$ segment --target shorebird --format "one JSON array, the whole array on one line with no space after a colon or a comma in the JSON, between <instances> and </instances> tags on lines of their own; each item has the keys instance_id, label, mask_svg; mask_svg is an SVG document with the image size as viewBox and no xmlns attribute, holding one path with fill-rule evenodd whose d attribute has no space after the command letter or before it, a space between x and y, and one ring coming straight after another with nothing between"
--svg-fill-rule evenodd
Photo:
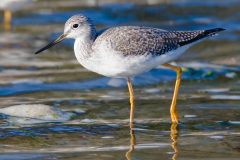
<instances>
[{"instance_id":1,"label":"shorebird","mask_svg":"<svg viewBox=\"0 0 240 160\"><path fill-rule=\"evenodd\" d=\"M31 2L35 0L1 0L0 7L0 9L3 9L4 11L4 15L3 13L4 18L3 23L4 23L4 27L7 31L8 30L11 28L12 16L12 12L13 12L20 9L25 7L29 5L30 1Z\"/></svg>"},{"instance_id":2,"label":"shorebird","mask_svg":"<svg viewBox=\"0 0 240 160\"><path fill-rule=\"evenodd\" d=\"M160 29L140 26L119 26L110 28L101 33L97 33L95 26L89 18L83 15L75 15L69 18L65 24L64 33L55 40L36 52L34 53L37 54L51 47L67 38L75 39L74 48L75 56L80 64L89 70L108 77L121 78L126 78L130 97L130 124L132 124L134 120L134 116L135 104L133 88L131 82L131 77L150 70L160 65L162 65L170 69L175 71L177 75L176 82L171 105L170 108L171 119L172 123L178 123L179 119L176 107L182 72L180 67L169 64L171 62L175 60L194 44L207 37L215 35L216 33L225 30L222 28L217 28L205 30L187 31L168 31Z\"/></svg>"}]
</instances>

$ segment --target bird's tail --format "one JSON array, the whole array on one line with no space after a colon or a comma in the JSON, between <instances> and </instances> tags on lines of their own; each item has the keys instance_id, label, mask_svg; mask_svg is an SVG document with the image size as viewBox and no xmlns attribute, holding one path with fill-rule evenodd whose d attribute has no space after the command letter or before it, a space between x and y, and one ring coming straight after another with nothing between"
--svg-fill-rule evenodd
<instances>
[{"instance_id":1,"label":"bird's tail","mask_svg":"<svg viewBox=\"0 0 240 160\"><path fill-rule=\"evenodd\" d=\"M219 32L226 30L227 29L221 28L215 28L213 29L205 30L203 34L207 36L214 36L215 35Z\"/></svg>"},{"instance_id":2,"label":"bird's tail","mask_svg":"<svg viewBox=\"0 0 240 160\"><path fill-rule=\"evenodd\" d=\"M203 30L194 31L182 32L176 32L177 35L181 38L183 39L178 43L181 47L182 46L195 42L196 42L204 38L211 36L217 35L218 32L226 30L222 28L213 28L215 29Z\"/></svg>"}]
</instances>

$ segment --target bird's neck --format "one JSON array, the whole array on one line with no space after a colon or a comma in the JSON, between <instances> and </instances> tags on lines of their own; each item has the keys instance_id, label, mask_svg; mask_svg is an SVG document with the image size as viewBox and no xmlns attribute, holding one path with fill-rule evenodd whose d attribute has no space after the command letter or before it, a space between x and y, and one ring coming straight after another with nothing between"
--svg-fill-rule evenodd
<instances>
[{"instance_id":1,"label":"bird's neck","mask_svg":"<svg viewBox=\"0 0 240 160\"><path fill-rule=\"evenodd\" d=\"M91 23L89 23L89 25L85 34L79 35L79 37L75 39L74 49L75 55L78 61L80 62L82 61L90 58L93 51L92 50L92 46L95 40L97 34L95 26Z\"/></svg>"},{"instance_id":2,"label":"bird's neck","mask_svg":"<svg viewBox=\"0 0 240 160\"><path fill-rule=\"evenodd\" d=\"M77 59L79 62L85 59L88 59L91 55L92 51L92 47L94 40L94 38L90 37L80 37L82 38L77 38L75 41L74 45L74 49L75 55Z\"/></svg>"}]
</instances>

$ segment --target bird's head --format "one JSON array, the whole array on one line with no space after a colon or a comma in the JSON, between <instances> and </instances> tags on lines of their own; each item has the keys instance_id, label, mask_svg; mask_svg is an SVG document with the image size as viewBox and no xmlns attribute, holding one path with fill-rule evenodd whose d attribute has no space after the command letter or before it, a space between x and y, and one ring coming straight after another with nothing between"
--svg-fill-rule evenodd
<instances>
[{"instance_id":1,"label":"bird's head","mask_svg":"<svg viewBox=\"0 0 240 160\"><path fill-rule=\"evenodd\" d=\"M75 15L70 18L69 18L65 24L64 31L65 32L61 35L55 40L51 42L47 45L36 52L34 53L37 54L59 43L65 39L67 38L78 39L76 38L83 39L94 39L96 35L96 30L94 26L89 18L83 15Z\"/></svg>"}]
</instances>

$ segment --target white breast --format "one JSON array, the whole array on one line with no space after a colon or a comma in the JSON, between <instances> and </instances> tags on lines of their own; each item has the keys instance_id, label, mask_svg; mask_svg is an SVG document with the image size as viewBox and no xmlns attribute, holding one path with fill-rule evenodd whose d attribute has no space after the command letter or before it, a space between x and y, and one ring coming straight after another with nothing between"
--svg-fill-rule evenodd
<instances>
[{"instance_id":1,"label":"white breast","mask_svg":"<svg viewBox=\"0 0 240 160\"><path fill-rule=\"evenodd\" d=\"M187 45L179 48L180 49L175 50L159 56L153 56L149 54L126 56L125 56L117 51L115 51L111 48L105 47L109 45L104 45L104 43L97 48L93 48L95 49L90 53L86 50L89 50L88 46L85 45L81 47L79 47L81 42L78 42L76 39L74 47L75 49L75 54L79 63L83 65L87 69L102 75L110 77L115 77L122 78L134 76L141 73L148 71L162 64L168 63L176 59L177 58L187 50L191 45Z\"/></svg>"}]
</instances>

